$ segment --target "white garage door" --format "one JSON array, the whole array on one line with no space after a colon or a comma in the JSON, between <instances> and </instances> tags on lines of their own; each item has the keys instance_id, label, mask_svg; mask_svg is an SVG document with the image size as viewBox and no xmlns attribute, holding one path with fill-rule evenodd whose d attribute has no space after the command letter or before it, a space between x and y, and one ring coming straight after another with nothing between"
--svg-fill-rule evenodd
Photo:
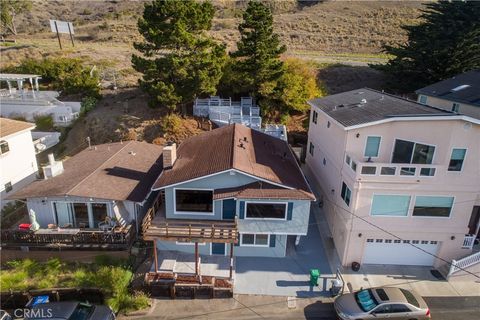
<instances>
[{"instance_id":1,"label":"white garage door","mask_svg":"<svg viewBox=\"0 0 480 320\"><path fill-rule=\"evenodd\" d=\"M388 239L367 239L363 260L363 264L378 264L403 265L432 266L435 258L433 255L437 254L438 246L438 241L414 240L402 240L404 241ZM428 252L426 252L418 249L415 247L418 247Z\"/></svg>"}]
</instances>

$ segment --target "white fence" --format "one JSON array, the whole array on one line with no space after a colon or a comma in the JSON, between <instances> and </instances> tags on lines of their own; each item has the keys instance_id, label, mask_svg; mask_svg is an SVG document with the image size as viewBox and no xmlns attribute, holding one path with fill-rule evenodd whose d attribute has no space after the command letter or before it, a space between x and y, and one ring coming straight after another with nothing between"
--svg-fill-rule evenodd
<instances>
[{"instance_id":1,"label":"white fence","mask_svg":"<svg viewBox=\"0 0 480 320\"><path fill-rule=\"evenodd\" d=\"M451 276L453 274L461 270L465 269L478 263L480 263L480 252L476 253L461 259L457 261L458 260L452 260L452 261L449 272L447 276L447 278Z\"/></svg>"}]
</instances>

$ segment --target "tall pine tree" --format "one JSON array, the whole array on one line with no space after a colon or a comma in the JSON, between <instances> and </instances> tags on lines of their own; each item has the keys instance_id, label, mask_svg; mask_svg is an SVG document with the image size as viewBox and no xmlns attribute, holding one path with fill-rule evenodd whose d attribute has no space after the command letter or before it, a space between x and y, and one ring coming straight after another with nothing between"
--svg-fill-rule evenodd
<instances>
[{"instance_id":1,"label":"tall pine tree","mask_svg":"<svg viewBox=\"0 0 480 320\"><path fill-rule=\"evenodd\" d=\"M279 59L281 54L286 51L286 47L280 44L279 36L273 32L273 17L270 9L262 3L257 1L250 1L243 15L243 20L238 28L240 32L241 38L237 45L237 51L230 54L235 60L233 66L233 71L237 73L238 79L240 80L241 90L245 93L249 93L260 99L271 92L276 80L280 78L284 72L283 62Z\"/></svg>"},{"instance_id":2,"label":"tall pine tree","mask_svg":"<svg viewBox=\"0 0 480 320\"><path fill-rule=\"evenodd\" d=\"M383 66L375 66L376 68L387 71L395 80L391 88L403 92L408 92L473 69L480 68L480 54L478 38L480 27L480 2L470 1L440 1L427 4L421 16L423 21L419 25L402 27L408 32L408 39L407 43L398 47L385 46L385 52L396 56Z\"/></svg>"},{"instance_id":3,"label":"tall pine tree","mask_svg":"<svg viewBox=\"0 0 480 320\"><path fill-rule=\"evenodd\" d=\"M143 73L143 77L140 81L140 85L151 97L151 107L167 107L169 111L175 110L177 106L192 102L198 96L216 93L216 87L222 75L222 69L226 59L225 46L215 43L206 33L211 28L214 9L211 3L191 0L155 0L149 4L145 4L143 15L138 22L138 29L144 40L133 45L143 55L132 55L132 64L135 70Z\"/></svg>"}]
</instances>

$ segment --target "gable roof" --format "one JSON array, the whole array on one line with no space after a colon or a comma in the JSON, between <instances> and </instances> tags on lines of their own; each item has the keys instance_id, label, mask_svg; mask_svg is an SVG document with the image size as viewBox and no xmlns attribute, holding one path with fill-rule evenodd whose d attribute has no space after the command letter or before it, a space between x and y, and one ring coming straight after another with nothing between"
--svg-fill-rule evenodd
<instances>
[{"instance_id":1,"label":"gable roof","mask_svg":"<svg viewBox=\"0 0 480 320\"><path fill-rule=\"evenodd\" d=\"M293 189L288 189L267 183L258 181L249 184L237 187L218 189L214 190L213 198L216 200L232 198L241 199L278 199L313 200L312 194L303 190Z\"/></svg>"},{"instance_id":2,"label":"gable roof","mask_svg":"<svg viewBox=\"0 0 480 320\"><path fill-rule=\"evenodd\" d=\"M416 93L456 102L464 103L480 107L480 69L477 69L460 74L453 77L433 84L417 90Z\"/></svg>"},{"instance_id":3,"label":"gable roof","mask_svg":"<svg viewBox=\"0 0 480 320\"><path fill-rule=\"evenodd\" d=\"M32 130L35 126L34 124L28 122L20 121L5 118L1 117L3 118L0 118L0 138L3 138L8 136L25 130L28 129Z\"/></svg>"},{"instance_id":4,"label":"gable roof","mask_svg":"<svg viewBox=\"0 0 480 320\"><path fill-rule=\"evenodd\" d=\"M448 111L420 104L416 102L367 88L362 88L311 100L308 102L312 106L317 107L345 127L349 127L373 122L396 117L407 117L453 116L457 114Z\"/></svg>"},{"instance_id":5,"label":"gable roof","mask_svg":"<svg viewBox=\"0 0 480 320\"><path fill-rule=\"evenodd\" d=\"M162 170L162 147L144 142L131 141L123 143L112 143L99 145L83 151L63 162L64 172L57 176L44 180L37 180L9 197L11 199L17 199L56 196L71 196L88 197L121 201L126 200L137 202L142 202L151 190L151 186Z\"/></svg>"},{"instance_id":6,"label":"gable roof","mask_svg":"<svg viewBox=\"0 0 480 320\"><path fill-rule=\"evenodd\" d=\"M172 168L163 171L154 185L152 189L158 189L229 170L235 170L272 184L276 184L284 188L301 190L314 198L312 193L298 165L294 156L287 143L282 140L239 124L233 124L192 137L184 141L177 150L177 158Z\"/></svg>"}]
</instances>

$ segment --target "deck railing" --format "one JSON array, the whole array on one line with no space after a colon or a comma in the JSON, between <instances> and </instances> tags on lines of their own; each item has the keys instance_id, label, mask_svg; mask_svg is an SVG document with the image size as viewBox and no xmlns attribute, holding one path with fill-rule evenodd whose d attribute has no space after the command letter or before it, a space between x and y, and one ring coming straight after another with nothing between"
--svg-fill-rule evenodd
<instances>
[{"instance_id":1,"label":"deck railing","mask_svg":"<svg viewBox=\"0 0 480 320\"><path fill-rule=\"evenodd\" d=\"M135 238L135 229L133 225L129 225L125 227L115 229L111 231L89 230L81 230L77 233L60 232L56 233L38 233L28 230L1 230L1 246L8 246L72 246L74 247L89 246L109 247L114 246L129 246Z\"/></svg>"},{"instance_id":2,"label":"deck railing","mask_svg":"<svg viewBox=\"0 0 480 320\"><path fill-rule=\"evenodd\" d=\"M480 252L478 252L463 258L459 260L452 260L450 267L449 274L448 272L447 278L459 271L470 267L476 264L480 263Z\"/></svg>"}]
</instances>

